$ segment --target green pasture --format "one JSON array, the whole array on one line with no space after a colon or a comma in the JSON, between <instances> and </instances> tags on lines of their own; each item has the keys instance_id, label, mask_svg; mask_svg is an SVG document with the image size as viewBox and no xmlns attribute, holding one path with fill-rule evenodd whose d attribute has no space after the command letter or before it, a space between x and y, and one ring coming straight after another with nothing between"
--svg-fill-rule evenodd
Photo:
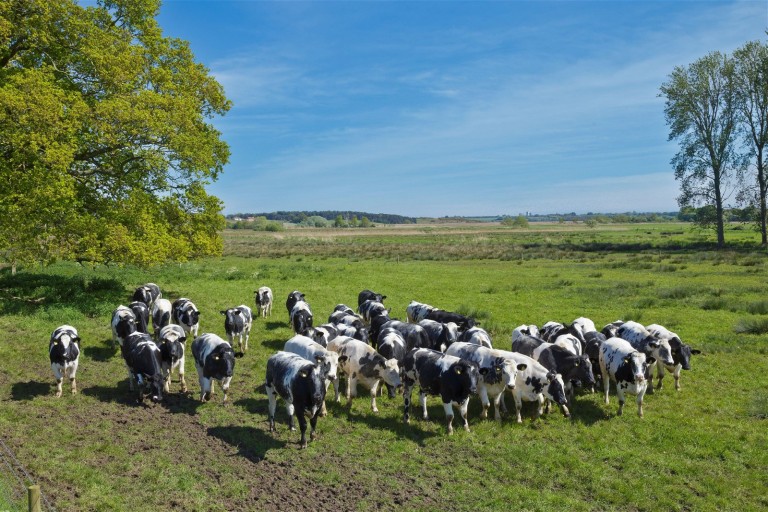
<instances>
[{"instance_id":1,"label":"green pasture","mask_svg":"<svg viewBox=\"0 0 768 512\"><path fill-rule=\"evenodd\" d=\"M715 251L710 235L679 224L596 227L548 225L517 231L495 228L473 231L415 227L406 234L371 230L358 236L338 236L334 230L293 233L226 232L226 257L153 268L83 267L73 263L0 271L0 388L2 437L58 510L538 510L765 510L768 506L768 284L765 253L750 228L728 230L729 249ZM479 419L479 399L470 400L470 431L446 436L440 399L429 399L430 422L415 414L409 426L402 423L402 397L377 399L380 412L374 415L364 389L353 403L329 404L329 415L318 422L320 437L305 450L298 450L298 432L288 432L284 408L278 404L278 433L269 434L263 382L266 359L292 335L283 301L292 289L304 291L319 325L338 302L355 306L358 292L366 288L386 294L393 317L405 318L405 307L412 299L475 316L491 332L496 347L508 349L515 325L589 316L599 327L617 319L663 324L702 352L683 375L681 392L675 392L671 375L662 390L645 398L645 419L639 419L629 405L618 418L615 392L606 406L600 394L578 394L572 422L555 412L532 423L533 407L525 407L523 424ZM136 405L128 391L127 376L119 351L110 348L110 314L119 303L127 304L136 285L158 282L166 298L189 297L201 309L201 331L224 335L222 309L242 304L253 306L253 291L266 284L276 293L272 317L254 320L249 352L237 362L228 405L221 405L221 394L202 405L193 360L187 356L186 373L192 395L180 395L177 381L163 405ZM83 340L77 394L56 399L46 346L52 329L65 323L77 326ZM0 470L0 509L26 507L12 491L18 484Z\"/></svg>"}]
</instances>

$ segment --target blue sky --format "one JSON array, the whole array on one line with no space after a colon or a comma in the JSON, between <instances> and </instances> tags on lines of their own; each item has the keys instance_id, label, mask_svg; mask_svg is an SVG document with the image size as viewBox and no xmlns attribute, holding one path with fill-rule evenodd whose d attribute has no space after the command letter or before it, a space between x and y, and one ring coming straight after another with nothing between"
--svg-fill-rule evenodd
<instances>
[{"instance_id":1,"label":"blue sky","mask_svg":"<svg viewBox=\"0 0 768 512\"><path fill-rule=\"evenodd\" d=\"M213 120L233 152L221 178L208 189L224 201L226 214L283 210L353 210L425 216L574 212L676 211L678 190L669 161L678 148L669 138L658 88L676 65L685 65L714 50L730 52L749 40L764 39L768 20L768 2L664 1L323 1L165 0L158 19L166 35L188 40L196 56L223 85L234 106L226 116Z\"/></svg>"}]
</instances>

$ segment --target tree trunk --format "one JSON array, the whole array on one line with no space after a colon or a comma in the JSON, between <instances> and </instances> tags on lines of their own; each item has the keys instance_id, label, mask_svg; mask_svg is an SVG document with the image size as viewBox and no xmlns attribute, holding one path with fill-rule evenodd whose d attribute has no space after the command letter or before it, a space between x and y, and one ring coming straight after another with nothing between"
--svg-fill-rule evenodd
<instances>
[{"instance_id":1,"label":"tree trunk","mask_svg":"<svg viewBox=\"0 0 768 512\"><path fill-rule=\"evenodd\" d=\"M768 246L768 234L767 218L768 211L766 197L767 191L765 170L763 162L762 150L758 150L757 157L757 175L759 187L760 217L761 243L764 246Z\"/></svg>"},{"instance_id":2,"label":"tree trunk","mask_svg":"<svg viewBox=\"0 0 768 512\"><path fill-rule=\"evenodd\" d=\"M719 248L723 248L725 244L724 235L724 215L720 183L719 172L715 172L716 179L714 184L715 190L716 211L717 223L717 244Z\"/></svg>"}]
</instances>

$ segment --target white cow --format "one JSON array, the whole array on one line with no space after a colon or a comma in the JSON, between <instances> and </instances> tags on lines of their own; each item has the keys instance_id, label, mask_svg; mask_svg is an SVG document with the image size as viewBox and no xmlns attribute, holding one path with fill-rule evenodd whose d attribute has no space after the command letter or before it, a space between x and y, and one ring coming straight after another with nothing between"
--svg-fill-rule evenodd
<instances>
[{"instance_id":1,"label":"white cow","mask_svg":"<svg viewBox=\"0 0 768 512\"><path fill-rule=\"evenodd\" d=\"M255 293L255 302L258 310L258 314L262 317L271 316L271 312L273 301L273 294L271 289L266 286L261 286Z\"/></svg>"},{"instance_id":2,"label":"white cow","mask_svg":"<svg viewBox=\"0 0 768 512\"><path fill-rule=\"evenodd\" d=\"M50 338L49 345L49 356L51 367L55 377L57 386L56 397L62 397L62 385L63 377L67 376L70 381L72 394L77 394L76 375L79 364L79 356L80 352L78 344L80 340L77 330L73 327L68 325L62 325L53 331Z\"/></svg>"},{"instance_id":3,"label":"white cow","mask_svg":"<svg viewBox=\"0 0 768 512\"><path fill-rule=\"evenodd\" d=\"M648 357L642 352L637 350L627 341L621 338L614 337L604 341L600 348L599 361L604 386L605 398L605 405L609 404L609 390L611 381L615 382L619 401L618 415L622 414L625 401L625 393L635 394L637 397L638 415L643 418L643 400L647 387L646 373L648 365L656 361L653 357Z\"/></svg>"}]
</instances>

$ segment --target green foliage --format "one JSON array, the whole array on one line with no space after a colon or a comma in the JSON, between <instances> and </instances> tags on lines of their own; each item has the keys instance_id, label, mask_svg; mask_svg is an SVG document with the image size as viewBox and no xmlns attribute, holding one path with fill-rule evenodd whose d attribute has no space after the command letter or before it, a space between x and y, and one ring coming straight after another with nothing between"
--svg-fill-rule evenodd
<instances>
[{"instance_id":1,"label":"green foliage","mask_svg":"<svg viewBox=\"0 0 768 512\"><path fill-rule=\"evenodd\" d=\"M500 223L504 226L518 228L529 228L529 222L527 218L521 214L516 217L504 217Z\"/></svg>"},{"instance_id":2,"label":"green foliage","mask_svg":"<svg viewBox=\"0 0 768 512\"><path fill-rule=\"evenodd\" d=\"M65 258L96 262L127 262L143 265L221 253L223 245L219 234L224 225L220 200L207 194L203 186L216 179L229 157L229 149L207 119L223 114L231 107L220 86L195 59L185 41L164 37L155 19L160 1L105 0L94 7L84 7L67 0L13 0L0 4L0 154L0 255L10 262L52 261Z\"/></svg>"}]
</instances>

